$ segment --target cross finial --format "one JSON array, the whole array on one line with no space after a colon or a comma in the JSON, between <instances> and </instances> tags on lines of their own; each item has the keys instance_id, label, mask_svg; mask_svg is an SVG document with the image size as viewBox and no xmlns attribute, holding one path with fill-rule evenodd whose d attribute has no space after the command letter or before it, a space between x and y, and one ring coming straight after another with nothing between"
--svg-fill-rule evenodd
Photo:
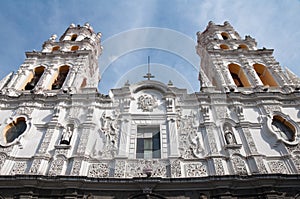
<instances>
[{"instance_id":1,"label":"cross finial","mask_svg":"<svg viewBox=\"0 0 300 199\"><path fill-rule=\"evenodd\" d=\"M143 77L148 79L149 80L152 78L156 77L154 76L150 73L150 56L148 56L148 73L144 76Z\"/></svg>"}]
</instances>

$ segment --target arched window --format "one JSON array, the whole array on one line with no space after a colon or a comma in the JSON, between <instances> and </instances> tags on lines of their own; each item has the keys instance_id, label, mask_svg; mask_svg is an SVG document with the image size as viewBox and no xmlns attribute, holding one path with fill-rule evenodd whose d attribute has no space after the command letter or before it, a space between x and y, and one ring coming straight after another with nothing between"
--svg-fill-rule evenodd
<instances>
[{"instance_id":1,"label":"arched window","mask_svg":"<svg viewBox=\"0 0 300 199\"><path fill-rule=\"evenodd\" d=\"M19 117L21 118L18 118L14 121L6 126L4 130L4 135L5 143L8 144L12 142L16 139L22 134L24 133L27 127L26 121L24 117Z\"/></svg>"},{"instance_id":2,"label":"arched window","mask_svg":"<svg viewBox=\"0 0 300 199\"><path fill-rule=\"evenodd\" d=\"M291 142L295 141L296 134L296 130L294 126L289 122L282 117L278 115L274 115L272 121L272 126L273 130L285 140Z\"/></svg>"},{"instance_id":3,"label":"arched window","mask_svg":"<svg viewBox=\"0 0 300 199\"><path fill-rule=\"evenodd\" d=\"M237 87L250 87L250 84L248 80L243 71L239 65L235 64L234 65L233 63L228 65L228 68L233 79L233 80L235 83Z\"/></svg>"},{"instance_id":4,"label":"arched window","mask_svg":"<svg viewBox=\"0 0 300 199\"><path fill-rule=\"evenodd\" d=\"M265 66L261 64L255 64L253 65L254 69L264 85L267 86L278 86L278 85L271 74Z\"/></svg>"},{"instance_id":5,"label":"arched window","mask_svg":"<svg viewBox=\"0 0 300 199\"><path fill-rule=\"evenodd\" d=\"M65 80L69 72L69 66L68 66L64 65L66 66L62 66L59 68L59 72L57 77L52 85L52 90L56 90L61 88L62 87Z\"/></svg>"},{"instance_id":6,"label":"arched window","mask_svg":"<svg viewBox=\"0 0 300 199\"><path fill-rule=\"evenodd\" d=\"M229 49L228 45L224 44L222 44L221 43L220 48L224 50L228 50Z\"/></svg>"},{"instance_id":7,"label":"arched window","mask_svg":"<svg viewBox=\"0 0 300 199\"><path fill-rule=\"evenodd\" d=\"M79 46L72 46L71 49L71 51L75 51L79 49Z\"/></svg>"},{"instance_id":8,"label":"arched window","mask_svg":"<svg viewBox=\"0 0 300 199\"><path fill-rule=\"evenodd\" d=\"M228 40L230 38L228 33L224 32L222 32L221 35L223 39L224 40Z\"/></svg>"},{"instance_id":9,"label":"arched window","mask_svg":"<svg viewBox=\"0 0 300 199\"><path fill-rule=\"evenodd\" d=\"M77 37L77 34L73 34L71 37L71 41L76 41Z\"/></svg>"},{"instance_id":10,"label":"arched window","mask_svg":"<svg viewBox=\"0 0 300 199\"><path fill-rule=\"evenodd\" d=\"M36 85L40 79L44 72L45 67L41 66L34 69L34 74L31 80L26 84L25 89L26 90L32 90Z\"/></svg>"},{"instance_id":11,"label":"arched window","mask_svg":"<svg viewBox=\"0 0 300 199\"><path fill-rule=\"evenodd\" d=\"M60 48L60 46L54 46L52 49L52 51L58 51Z\"/></svg>"},{"instance_id":12,"label":"arched window","mask_svg":"<svg viewBox=\"0 0 300 199\"><path fill-rule=\"evenodd\" d=\"M248 50L249 48L248 49L247 45L243 44L240 44L238 47L238 49Z\"/></svg>"}]
</instances>

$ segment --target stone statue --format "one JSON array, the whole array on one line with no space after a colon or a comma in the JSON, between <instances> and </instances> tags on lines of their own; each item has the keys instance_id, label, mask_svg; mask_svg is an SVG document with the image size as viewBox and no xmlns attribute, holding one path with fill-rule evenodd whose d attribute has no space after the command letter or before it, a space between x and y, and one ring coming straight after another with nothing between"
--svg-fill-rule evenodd
<instances>
[{"instance_id":1,"label":"stone statue","mask_svg":"<svg viewBox=\"0 0 300 199\"><path fill-rule=\"evenodd\" d=\"M228 126L227 128L226 126L225 135L226 144L231 145L236 144L236 142L235 138L233 134L230 130Z\"/></svg>"},{"instance_id":2,"label":"stone statue","mask_svg":"<svg viewBox=\"0 0 300 199\"><path fill-rule=\"evenodd\" d=\"M62 137L60 143L60 144L64 144L69 145L70 143L73 132L72 128L70 127L72 126L67 126L67 129L64 129L63 132Z\"/></svg>"}]
</instances>

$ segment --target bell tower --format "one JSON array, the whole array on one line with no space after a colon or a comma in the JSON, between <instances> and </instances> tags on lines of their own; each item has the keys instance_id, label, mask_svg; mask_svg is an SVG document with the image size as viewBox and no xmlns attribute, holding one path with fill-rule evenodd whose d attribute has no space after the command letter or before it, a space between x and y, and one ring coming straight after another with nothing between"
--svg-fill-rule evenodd
<instances>
[{"instance_id":1,"label":"bell tower","mask_svg":"<svg viewBox=\"0 0 300 199\"><path fill-rule=\"evenodd\" d=\"M226 22L222 25L217 25L210 21L205 31L197 33L197 53L201 58L201 72L199 78L201 82L201 88L208 84L213 86L218 90L225 92L229 92L249 90L263 91L274 90L290 90L299 89L295 81L293 82L287 73L283 71L279 64L273 57L273 49L265 49L267 48L258 49L256 41L251 36L245 36L244 40L240 36L228 22ZM208 83L204 81L210 81Z\"/></svg>"},{"instance_id":2,"label":"bell tower","mask_svg":"<svg viewBox=\"0 0 300 199\"><path fill-rule=\"evenodd\" d=\"M55 95L56 93L63 92L74 93L79 92L83 88L97 88L100 78L99 74L98 59L102 51L102 48L100 43L101 33L95 33L90 25L87 23L83 26L71 24L62 36L57 41L57 36L53 35L46 41L44 43L41 51L26 52L26 59L17 72L9 77L5 78L7 82L2 82L1 87L3 93L13 96L17 96L25 92L49 95Z\"/></svg>"}]
</instances>

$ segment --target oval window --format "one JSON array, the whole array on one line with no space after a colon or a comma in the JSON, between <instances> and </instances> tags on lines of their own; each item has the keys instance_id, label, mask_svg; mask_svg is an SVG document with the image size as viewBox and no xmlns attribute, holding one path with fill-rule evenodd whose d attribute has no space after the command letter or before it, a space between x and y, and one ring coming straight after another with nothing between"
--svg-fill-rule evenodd
<instances>
[{"instance_id":1,"label":"oval window","mask_svg":"<svg viewBox=\"0 0 300 199\"><path fill-rule=\"evenodd\" d=\"M26 121L24 117L19 117L21 118L18 118L14 121L7 125L4 131L4 133L5 143L8 144L12 142L25 132L25 131L27 127Z\"/></svg>"}]
</instances>

